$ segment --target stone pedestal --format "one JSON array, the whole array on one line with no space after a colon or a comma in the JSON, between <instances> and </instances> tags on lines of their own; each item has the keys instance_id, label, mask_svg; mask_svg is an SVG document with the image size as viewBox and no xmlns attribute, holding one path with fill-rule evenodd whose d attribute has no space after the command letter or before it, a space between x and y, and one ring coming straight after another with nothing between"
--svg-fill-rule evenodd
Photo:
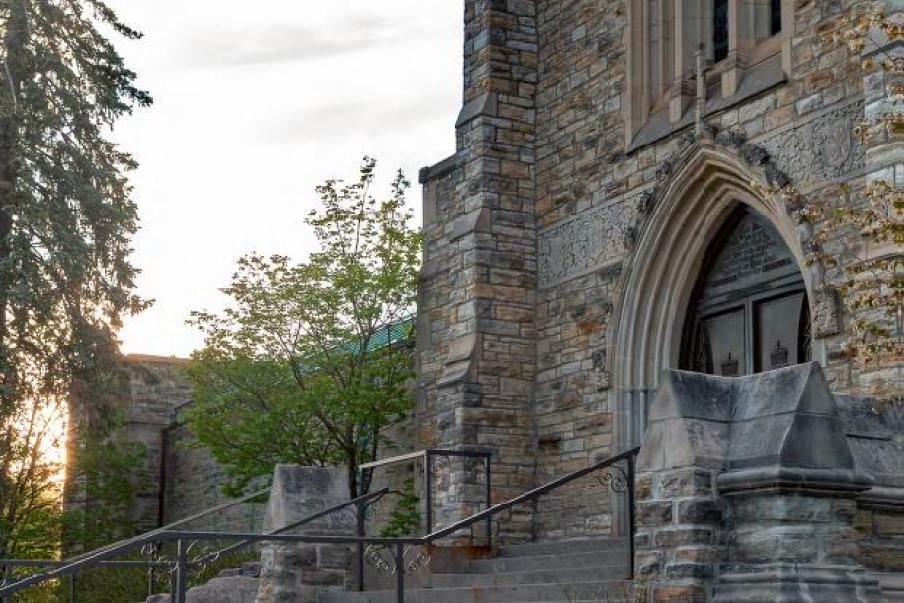
<instances>
[{"instance_id":1,"label":"stone pedestal","mask_svg":"<svg viewBox=\"0 0 904 603\"><path fill-rule=\"evenodd\" d=\"M715 601L719 603L828 602L880 601L878 582L858 563L857 533L853 527L857 497L872 487L873 479L857 469L834 400L818 364L813 363L735 379L668 370L653 408L639 463L637 568L651 580L654 601Z\"/></svg>"},{"instance_id":2,"label":"stone pedestal","mask_svg":"<svg viewBox=\"0 0 904 603\"><path fill-rule=\"evenodd\" d=\"M857 533L852 525L857 505L852 497L867 487L867 482L854 472L809 470L783 471L771 468L723 474L718 481L726 510L727 559L723 565L716 586L716 602L793 601L846 602L879 600L878 582L858 563Z\"/></svg>"},{"instance_id":3,"label":"stone pedestal","mask_svg":"<svg viewBox=\"0 0 904 603\"><path fill-rule=\"evenodd\" d=\"M261 575L257 603L315 603L319 591L343 588L348 577L352 559L352 547L320 544L271 544L264 547L261 558ZM274 480L268 505L264 530L269 531L283 527L330 507L349 500L349 494L346 475L344 469L303 467L291 465L278 465L275 469ZM288 533L319 535L353 535L355 515L353 507L317 520Z\"/></svg>"}]
</instances>

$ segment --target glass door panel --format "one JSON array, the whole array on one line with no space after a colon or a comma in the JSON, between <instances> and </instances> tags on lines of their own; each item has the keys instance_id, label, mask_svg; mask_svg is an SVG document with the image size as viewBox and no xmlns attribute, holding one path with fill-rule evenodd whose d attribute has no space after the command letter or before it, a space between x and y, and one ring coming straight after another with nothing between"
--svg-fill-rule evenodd
<instances>
[{"instance_id":1,"label":"glass door panel","mask_svg":"<svg viewBox=\"0 0 904 603\"><path fill-rule=\"evenodd\" d=\"M713 374L725 376L738 376L746 374L746 364L747 360L745 340L745 312L742 307L735 310L704 318L712 363Z\"/></svg>"},{"instance_id":2,"label":"glass door panel","mask_svg":"<svg viewBox=\"0 0 904 603\"><path fill-rule=\"evenodd\" d=\"M765 371L797 364L801 359L800 347L802 307L804 300L803 292L761 302L755 304L756 328L757 334L755 371Z\"/></svg>"}]
</instances>

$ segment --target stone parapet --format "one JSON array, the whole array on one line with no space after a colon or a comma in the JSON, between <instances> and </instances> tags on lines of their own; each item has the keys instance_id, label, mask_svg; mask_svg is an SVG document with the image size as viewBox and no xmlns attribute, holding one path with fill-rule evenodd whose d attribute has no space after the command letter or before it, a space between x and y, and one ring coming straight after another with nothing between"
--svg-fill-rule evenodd
<instances>
[{"instance_id":1,"label":"stone parapet","mask_svg":"<svg viewBox=\"0 0 904 603\"><path fill-rule=\"evenodd\" d=\"M880 601L878 580L864 568L856 524L857 498L872 488L876 480L855 464L838 408L818 364L812 363L741 378L727 378L675 371L665 371L638 463L638 509L637 568L653 582L654 600L738 602L809 601Z\"/></svg>"},{"instance_id":2,"label":"stone parapet","mask_svg":"<svg viewBox=\"0 0 904 603\"><path fill-rule=\"evenodd\" d=\"M316 603L319 593L325 590L345 588L351 566L352 552L350 546L323 544L272 544L264 546L261 556L261 575L257 603ZM350 499L345 471L340 468L325 468L276 465L264 528L265 532L281 528ZM349 508L307 524L289 533L330 536L353 535L355 522L355 510Z\"/></svg>"}]
</instances>

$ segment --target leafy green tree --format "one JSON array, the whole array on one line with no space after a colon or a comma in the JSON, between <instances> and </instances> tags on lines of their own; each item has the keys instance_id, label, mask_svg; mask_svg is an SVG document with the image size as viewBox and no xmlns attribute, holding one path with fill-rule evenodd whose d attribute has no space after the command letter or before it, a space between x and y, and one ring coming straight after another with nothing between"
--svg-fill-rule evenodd
<instances>
[{"instance_id":1,"label":"leafy green tree","mask_svg":"<svg viewBox=\"0 0 904 603\"><path fill-rule=\"evenodd\" d=\"M284 256L263 257L254 253L241 259L231 284L224 290L232 302L221 314L195 312L190 322L205 333L205 347L193 355L186 372L194 386L195 403L188 413L188 424L200 442L227 468L233 493L245 489L254 478L270 474L275 463L338 464L346 466L352 497L368 489L358 481L359 465L374 458L386 427L401 418L410 406L409 382L412 377L411 322L406 320L414 307L421 238L419 232L411 227L412 214L404 202L409 183L400 171L394 180L388 198L378 201L371 193L376 162L365 157L357 181L329 180L317 189L322 205L306 218L320 247L305 262L295 262Z\"/></svg>"},{"instance_id":2,"label":"leafy green tree","mask_svg":"<svg viewBox=\"0 0 904 603\"><path fill-rule=\"evenodd\" d=\"M43 462L29 463L42 439L23 427L23 420L56 412L74 379L90 380L102 365L117 358L115 333L123 315L143 309L145 303L133 293L136 271L130 261L130 240L138 225L126 175L136 164L107 138L117 119L137 106L150 105L151 97L134 85L135 77L101 30L110 29L132 40L140 35L120 22L103 0L5 0L0 3L0 315L0 558L9 554L10 541L19 527L29 522L29 502L49 477Z\"/></svg>"}]
</instances>

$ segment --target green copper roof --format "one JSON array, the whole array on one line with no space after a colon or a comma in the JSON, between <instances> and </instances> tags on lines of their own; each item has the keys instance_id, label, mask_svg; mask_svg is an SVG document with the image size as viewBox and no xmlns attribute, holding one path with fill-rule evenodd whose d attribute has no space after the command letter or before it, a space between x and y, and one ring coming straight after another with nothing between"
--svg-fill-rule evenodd
<instances>
[{"instance_id":1,"label":"green copper roof","mask_svg":"<svg viewBox=\"0 0 904 603\"><path fill-rule=\"evenodd\" d=\"M368 352L376 350L406 339L410 337L414 331L416 318L414 315L410 315L386 326L376 331L369 342L367 350Z\"/></svg>"}]
</instances>

